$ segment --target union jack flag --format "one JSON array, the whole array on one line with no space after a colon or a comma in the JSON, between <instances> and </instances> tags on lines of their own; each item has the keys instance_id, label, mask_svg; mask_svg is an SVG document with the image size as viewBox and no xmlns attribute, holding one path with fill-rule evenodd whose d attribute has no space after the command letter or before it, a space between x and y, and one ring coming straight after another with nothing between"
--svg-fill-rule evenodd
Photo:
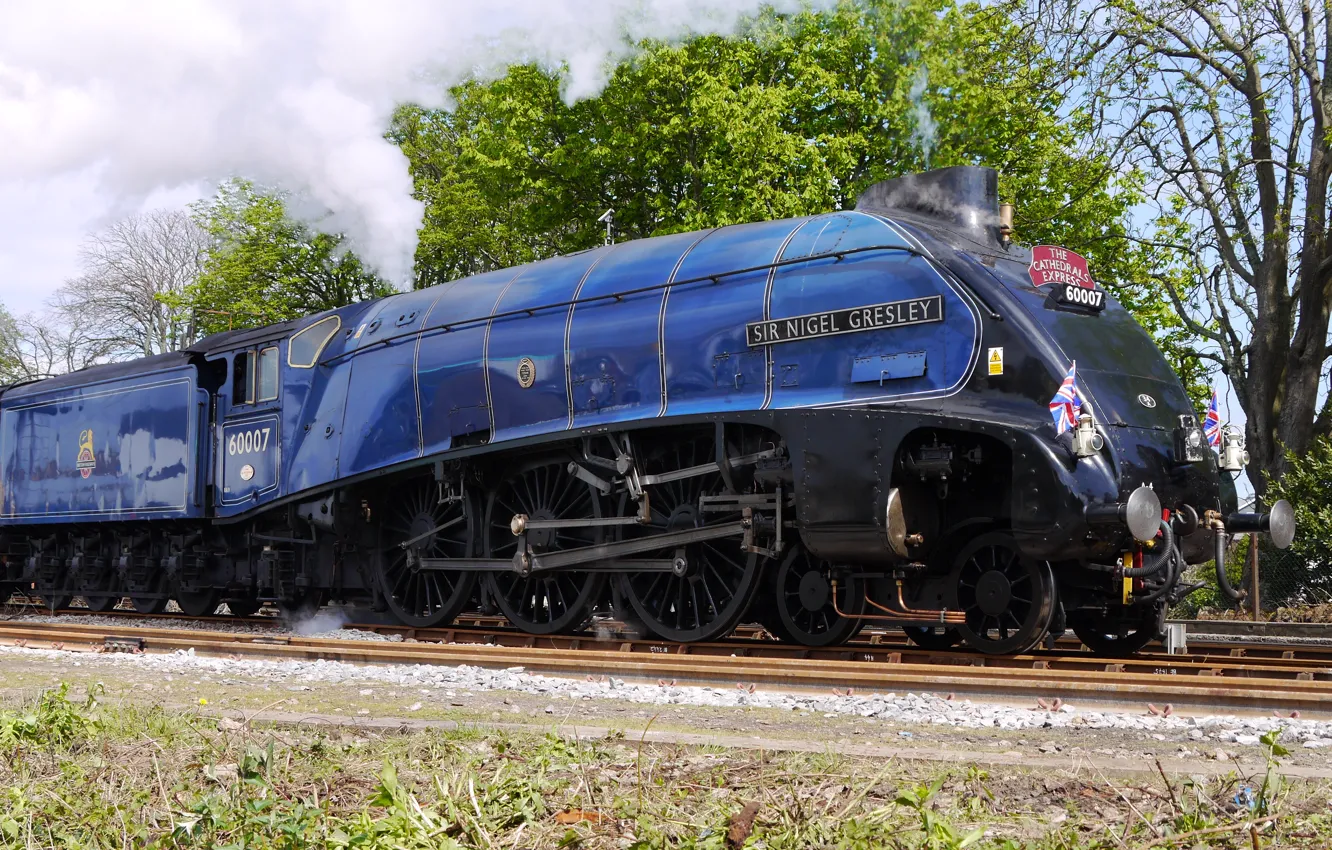
<instances>
[{"instance_id":1,"label":"union jack flag","mask_svg":"<svg viewBox=\"0 0 1332 850\"><path fill-rule=\"evenodd\" d=\"M1217 394L1214 389L1204 420L1204 433L1210 446L1218 449L1221 443L1222 423L1219 415Z\"/></svg>"},{"instance_id":2,"label":"union jack flag","mask_svg":"<svg viewBox=\"0 0 1332 850\"><path fill-rule=\"evenodd\" d=\"M1058 436L1075 427L1082 404L1076 381L1076 361L1072 361L1068 372L1055 395L1050 401L1049 407Z\"/></svg>"}]
</instances>

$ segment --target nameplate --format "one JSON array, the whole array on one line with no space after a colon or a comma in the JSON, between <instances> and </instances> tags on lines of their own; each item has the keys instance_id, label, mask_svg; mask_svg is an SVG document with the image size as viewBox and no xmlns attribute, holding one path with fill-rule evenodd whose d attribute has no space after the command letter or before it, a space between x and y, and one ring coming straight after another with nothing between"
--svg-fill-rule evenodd
<instances>
[{"instance_id":1,"label":"nameplate","mask_svg":"<svg viewBox=\"0 0 1332 850\"><path fill-rule=\"evenodd\" d=\"M943 295L935 295L845 309L810 314L801 316L748 323L745 328L747 344L752 347L809 339L943 321Z\"/></svg>"}]
</instances>

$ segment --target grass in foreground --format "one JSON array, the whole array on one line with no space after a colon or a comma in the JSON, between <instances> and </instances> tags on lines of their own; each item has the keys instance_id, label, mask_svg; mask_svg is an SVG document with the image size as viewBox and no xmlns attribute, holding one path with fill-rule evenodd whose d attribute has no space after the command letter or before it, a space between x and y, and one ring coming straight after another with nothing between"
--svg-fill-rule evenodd
<instances>
[{"instance_id":1,"label":"grass in foreground","mask_svg":"<svg viewBox=\"0 0 1332 850\"><path fill-rule=\"evenodd\" d=\"M1135 847L1332 847L1332 803L1327 785L1284 784L1272 769L1262 776L1200 781L1165 777L1115 783L1101 775L1056 777L1017 770L991 773L971 766L943 772L930 766L844 757L642 745L630 738L590 741L476 730L403 732L385 735L311 729L267 729L164 708L103 704L98 687L74 699L63 685L0 717L0 847L120 848L125 847L289 848L754 848L1046 848L1063 850ZM1272 768L1285 752L1274 738L1266 743Z\"/></svg>"}]
</instances>

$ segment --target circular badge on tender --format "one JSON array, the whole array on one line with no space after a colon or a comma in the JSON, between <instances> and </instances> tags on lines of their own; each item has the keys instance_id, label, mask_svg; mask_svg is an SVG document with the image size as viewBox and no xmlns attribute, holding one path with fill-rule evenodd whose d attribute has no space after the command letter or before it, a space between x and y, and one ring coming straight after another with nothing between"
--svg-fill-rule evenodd
<instances>
[{"instance_id":1,"label":"circular badge on tender","mask_svg":"<svg viewBox=\"0 0 1332 850\"><path fill-rule=\"evenodd\" d=\"M1150 395L1144 393L1138 395L1138 400L1141 405L1146 408L1151 409L1156 407L1156 400Z\"/></svg>"},{"instance_id":2,"label":"circular badge on tender","mask_svg":"<svg viewBox=\"0 0 1332 850\"><path fill-rule=\"evenodd\" d=\"M516 372L519 385L524 389L531 388L534 384L536 380L536 367L534 361L528 357L523 357L518 363Z\"/></svg>"},{"instance_id":3,"label":"circular badge on tender","mask_svg":"<svg viewBox=\"0 0 1332 850\"><path fill-rule=\"evenodd\" d=\"M239 472L241 479L245 481L251 480L254 476L255 472L254 467L250 464L246 464L241 467Z\"/></svg>"}]
</instances>

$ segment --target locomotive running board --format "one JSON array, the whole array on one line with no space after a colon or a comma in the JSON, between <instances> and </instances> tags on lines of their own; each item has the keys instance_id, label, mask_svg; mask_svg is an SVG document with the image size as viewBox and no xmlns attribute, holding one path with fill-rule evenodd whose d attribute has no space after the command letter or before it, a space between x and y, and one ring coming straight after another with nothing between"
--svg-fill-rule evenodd
<instances>
[{"instance_id":1,"label":"locomotive running board","mask_svg":"<svg viewBox=\"0 0 1332 850\"><path fill-rule=\"evenodd\" d=\"M424 570L460 570L540 572L577 567L581 570L632 571L669 571L676 568L675 559L631 560L623 557L655 550L728 537L744 535L752 523L748 519L701 528L677 530L640 538L541 554L534 553L526 554L526 570L522 561L526 548L520 536L520 554L513 559L421 558L418 566ZM600 562L608 562L605 567L595 566Z\"/></svg>"}]
</instances>

